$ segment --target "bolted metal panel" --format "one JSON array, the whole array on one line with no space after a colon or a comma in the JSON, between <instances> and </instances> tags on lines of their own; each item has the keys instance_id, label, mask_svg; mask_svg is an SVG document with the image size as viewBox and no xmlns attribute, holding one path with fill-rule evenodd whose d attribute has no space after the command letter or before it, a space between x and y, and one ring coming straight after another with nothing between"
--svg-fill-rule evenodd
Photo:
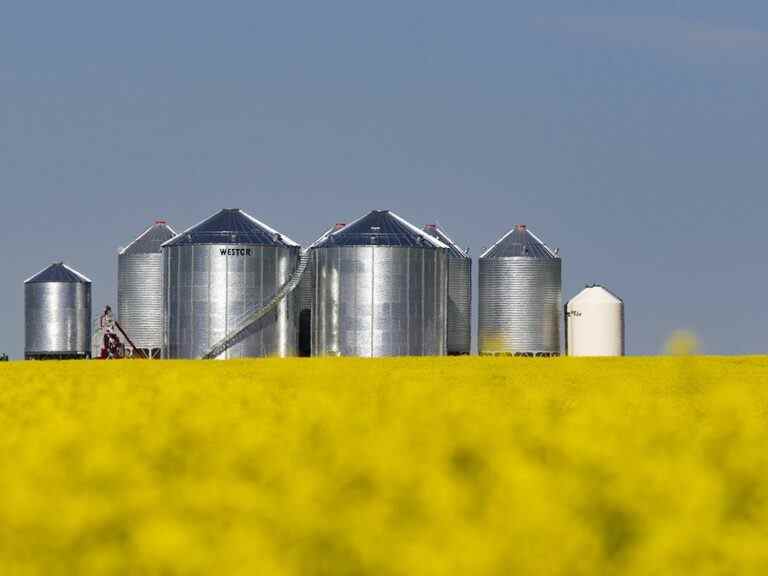
<instances>
[{"instance_id":1,"label":"bolted metal panel","mask_svg":"<svg viewBox=\"0 0 768 576\"><path fill-rule=\"evenodd\" d=\"M446 351L447 307L447 250L433 245L419 247L395 245L390 238L385 246L324 245L314 248L314 298L312 310L312 355L317 356L363 356L444 355Z\"/></svg>"},{"instance_id":2,"label":"bolted metal panel","mask_svg":"<svg viewBox=\"0 0 768 576\"><path fill-rule=\"evenodd\" d=\"M25 284L25 356L29 358L50 356L61 357L90 357L91 343L91 282L71 269L65 267L67 271L77 274L73 281L46 281L42 278L46 271L30 279ZM65 271L51 269L64 265L56 264L47 271L49 275L44 277L60 277Z\"/></svg>"},{"instance_id":3,"label":"bolted metal panel","mask_svg":"<svg viewBox=\"0 0 768 576\"><path fill-rule=\"evenodd\" d=\"M460 355L471 354L471 303L472 261L467 252L460 247L437 225L426 225L423 230L448 246L448 286L447 319L447 355Z\"/></svg>"},{"instance_id":4,"label":"bolted metal panel","mask_svg":"<svg viewBox=\"0 0 768 576\"><path fill-rule=\"evenodd\" d=\"M560 351L561 270L561 260L557 258L508 257L488 258L479 259L479 354L546 355L558 355Z\"/></svg>"},{"instance_id":5,"label":"bolted metal panel","mask_svg":"<svg viewBox=\"0 0 768 576\"><path fill-rule=\"evenodd\" d=\"M241 319L247 314L267 303L288 280L297 263L300 250L298 246L274 243L270 245L252 244L201 244L168 242L163 247L163 286L164 358L198 358L239 326ZM283 357L296 355L298 335L298 302L296 293L292 293L253 327L252 333L220 355L219 358L260 357Z\"/></svg>"}]
</instances>

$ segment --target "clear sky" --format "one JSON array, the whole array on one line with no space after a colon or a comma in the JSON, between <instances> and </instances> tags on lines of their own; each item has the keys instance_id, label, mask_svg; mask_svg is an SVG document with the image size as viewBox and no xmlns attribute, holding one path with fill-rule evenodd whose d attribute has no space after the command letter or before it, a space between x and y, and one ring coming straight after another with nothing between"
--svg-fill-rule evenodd
<instances>
[{"instance_id":1,"label":"clear sky","mask_svg":"<svg viewBox=\"0 0 768 576\"><path fill-rule=\"evenodd\" d=\"M764 0L724 2L716 0L453 2L445 1L325 2L73 2L5 2L0 17L0 352L23 355L23 280L55 260L63 260L94 280L94 312L116 300L116 252L158 217L182 229L225 207L240 207L305 245L332 223L352 219L373 208L390 208L418 225L436 221L476 256L515 223L524 223L563 255L565 300L590 281L604 284L626 300L629 354L657 354L671 331L681 328L695 330L706 353L761 353L768 352L765 247L768 66L768 4Z\"/></svg>"}]
</instances>

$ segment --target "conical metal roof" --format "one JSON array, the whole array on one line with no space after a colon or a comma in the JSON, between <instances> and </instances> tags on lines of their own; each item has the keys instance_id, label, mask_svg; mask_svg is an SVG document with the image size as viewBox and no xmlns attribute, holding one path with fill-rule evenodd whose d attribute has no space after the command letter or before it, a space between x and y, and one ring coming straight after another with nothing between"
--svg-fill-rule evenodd
<instances>
[{"instance_id":1,"label":"conical metal roof","mask_svg":"<svg viewBox=\"0 0 768 576\"><path fill-rule=\"evenodd\" d=\"M559 254L546 245L524 225L521 224L516 226L502 237L492 246L481 255L480 258L492 258L525 257L541 259L559 259Z\"/></svg>"},{"instance_id":2,"label":"conical metal roof","mask_svg":"<svg viewBox=\"0 0 768 576\"><path fill-rule=\"evenodd\" d=\"M459 258L469 258L468 251L462 248L447 236L443 229L436 224L429 224L424 226L423 230L432 237L436 238L449 247L449 256Z\"/></svg>"},{"instance_id":3,"label":"conical metal roof","mask_svg":"<svg viewBox=\"0 0 768 576\"><path fill-rule=\"evenodd\" d=\"M62 262L56 262L26 280L24 284L35 283L85 283L90 284L91 280Z\"/></svg>"},{"instance_id":4,"label":"conical metal roof","mask_svg":"<svg viewBox=\"0 0 768 576\"><path fill-rule=\"evenodd\" d=\"M160 253L162 244L172 238L178 233L164 221L156 221L153 225L148 228L127 246L119 252L120 255Z\"/></svg>"},{"instance_id":5,"label":"conical metal roof","mask_svg":"<svg viewBox=\"0 0 768 576\"><path fill-rule=\"evenodd\" d=\"M408 222L393 212L386 210L375 210L340 229L323 237L312 246L316 248L328 246L401 246L435 248L447 249L448 246Z\"/></svg>"},{"instance_id":6,"label":"conical metal roof","mask_svg":"<svg viewBox=\"0 0 768 576\"><path fill-rule=\"evenodd\" d=\"M240 209L223 209L200 223L186 230L163 244L163 247L194 244L251 244L269 246L299 246L294 241L254 218Z\"/></svg>"}]
</instances>

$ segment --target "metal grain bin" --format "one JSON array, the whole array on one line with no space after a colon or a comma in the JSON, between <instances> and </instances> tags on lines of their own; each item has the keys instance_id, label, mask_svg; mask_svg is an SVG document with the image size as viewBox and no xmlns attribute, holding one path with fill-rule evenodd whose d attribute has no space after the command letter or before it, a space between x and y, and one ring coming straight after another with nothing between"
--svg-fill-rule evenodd
<instances>
[{"instance_id":1,"label":"metal grain bin","mask_svg":"<svg viewBox=\"0 0 768 576\"><path fill-rule=\"evenodd\" d=\"M424 226L424 231L436 238L448 246L448 290L447 313L447 355L468 355L471 351L471 295L472 261L467 251L461 248L447 236L447 235L438 225L433 224Z\"/></svg>"},{"instance_id":2,"label":"metal grain bin","mask_svg":"<svg viewBox=\"0 0 768 576\"><path fill-rule=\"evenodd\" d=\"M561 268L561 260L557 252L552 250L523 225L518 225L480 256L479 263L479 353L532 356L555 356L560 354Z\"/></svg>"},{"instance_id":3,"label":"metal grain bin","mask_svg":"<svg viewBox=\"0 0 768 576\"><path fill-rule=\"evenodd\" d=\"M163 342L162 281L162 260L161 245L175 236L176 232L164 221L157 221L118 253L118 289L117 298L118 320L122 328L137 348L142 350L147 358L159 358Z\"/></svg>"},{"instance_id":4,"label":"metal grain bin","mask_svg":"<svg viewBox=\"0 0 768 576\"><path fill-rule=\"evenodd\" d=\"M566 324L566 351L569 356L623 356L625 347L624 302L619 297L600 285L588 285L565 305Z\"/></svg>"},{"instance_id":5,"label":"metal grain bin","mask_svg":"<svg viewBox=\"0 0 768 576\"><path fill-rule=\"evenodd\" d=\"M444 355L446 351L447 305L447 246L389 211L374 211L329 235L313 246L315 296L312 309L312 356L357 356Z\"/></svg>"},{"instance_id":6,"label":"metal grain bin","mask_svg":"<svg viewBox=\"0 0 768 576\"><path fill-rule=\"evenodd\" d=\"M163 356L167 358L199 358L206 354L218 343L239 330L245 317L265 305L289 279L297 266L300 250L298 244L239 209L224 209L163 244L163 302L164 336ZM236 343L216 358L263 357L284 357L297 355L298 333L298 304L295 293L290 294L256 324Z\"/></svg>"},{"instance_id":7,"label":"metal grain bin","mask_svg":"<svg viewBox=\"0 0 768 576\"><path fill-rule=\"evenodd\" d=\"M53 264L25 281L25 359L69 359L90 357L91 345L91 280L61 262Z\"/></svg>"}]
</instances>

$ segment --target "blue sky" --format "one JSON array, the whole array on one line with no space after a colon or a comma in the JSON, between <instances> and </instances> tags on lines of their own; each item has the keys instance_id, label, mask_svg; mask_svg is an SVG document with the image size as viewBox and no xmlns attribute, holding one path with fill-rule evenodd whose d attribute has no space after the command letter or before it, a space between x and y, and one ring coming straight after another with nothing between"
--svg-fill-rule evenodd
<instances>
[{"instance_id":1,"label":"blue sky","mask_svg":"<svg viewBox=\"0 0 768 576\"><path fill-rule=\"evenodd\" d=\"M586 282L601 282L625 299L630 354L657 354L671 331L682 328L696 331L706 353L762 353L768 349L763 291L768 275L761 256L764 239L768 70L768 5L763 2L653 1L637 3L595 2L203 2L6 2L0 15L0 302L0 351L23 355L23 280L54 260L64 260L94 280L94 310L115 301L116 251L159 217L182 229L223 207L240 207L306 245L333 222L349 220L373 208L391 208L416 224L437 221L476 256L515 223L525 223L564 256L564 298L572 297Z\"/></svg>"}]
</instances>

